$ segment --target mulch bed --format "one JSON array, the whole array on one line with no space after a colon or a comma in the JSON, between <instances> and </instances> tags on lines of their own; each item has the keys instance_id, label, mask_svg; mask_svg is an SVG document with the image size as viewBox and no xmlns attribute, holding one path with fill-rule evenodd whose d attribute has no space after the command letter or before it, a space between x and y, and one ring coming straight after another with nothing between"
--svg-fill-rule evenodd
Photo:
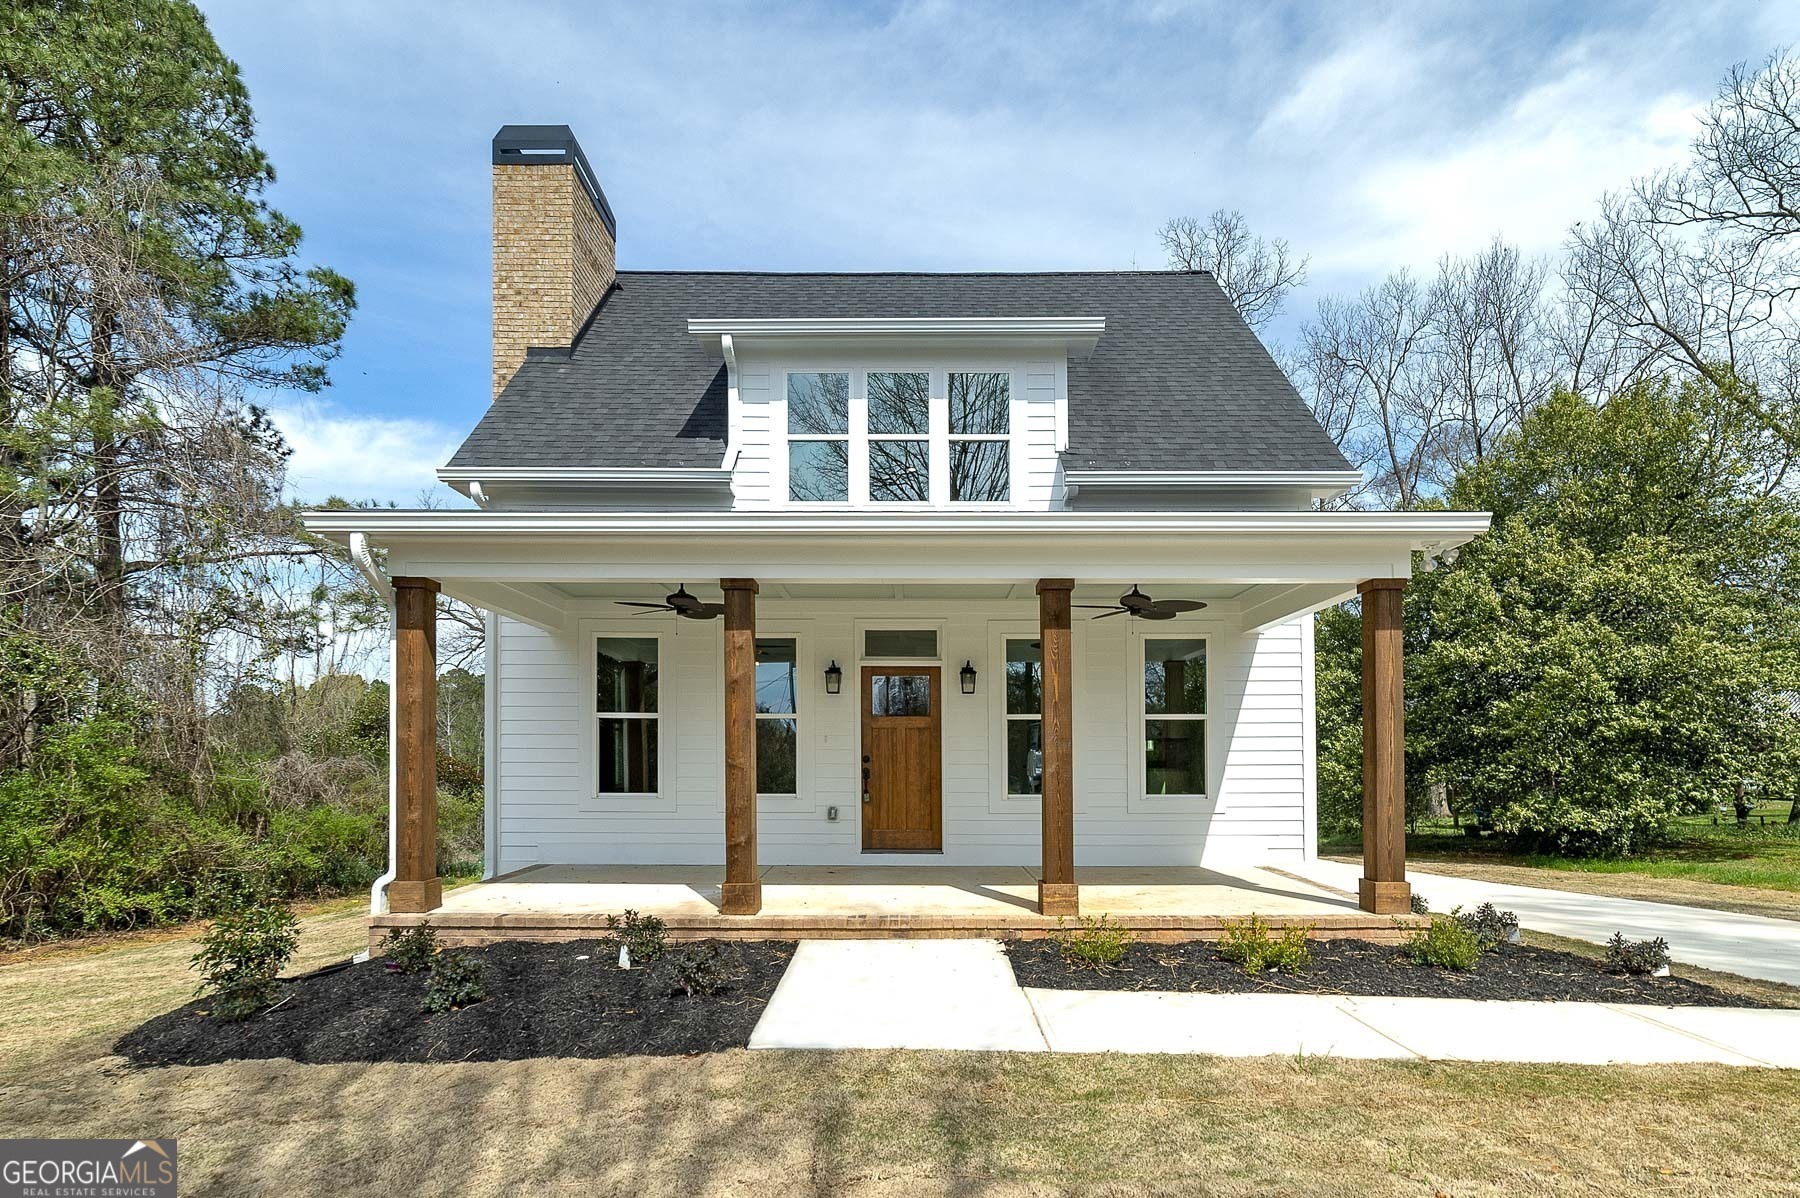
<instances>
[{"instance_id":1,"label":"mulch bed","mask_svg":"<svg viewBox=\"0 0 1800 1198\"><path fill-rule=\"evenodd\" d=\"M1541 948L1503 943L1467 972L1416 965L1407 958L1402 947L1352 939L1313 942L1311 966L1297 975L1268 972L1249 977L1239 966L1218 957L1213 943L1198 941L1174 944L1132 943L1120 965L1099 969L1065 960L1053 940L1011 940L1006 947L1019 985L1043 989L1199 992L1208 993L1287 993L1462 998L1504 1000L1556 1000L1686 1006L1764 1007L1768 1004L1678 977L1653 978L1608 973L1586 957Z\"/></svg>"},{"instance_id":2,"label":"mulch bed","mask_svg":"<svg viewBox=\"0 0 1800 1198\"><path fill-rule=\"evenodd\" d=\"M463 950L483 963L487 999L458 1010L432 1016L422 1009L426 975L390 973L379 959L283 981L278 1006L245 1022L223 1023L210 1015L211 1001L204 997L149 1021L119 1039L115 1051L142 1065L201 1065L241 1059L287 1058L304 1063L497 1061L547 1057L594 1058L633 1055L684 1055L744 1047L794 952L794 942L717 941L725 983L716 994L688 997L679 990L673 963L687 943L673 944L661 960L627 971L617 968L617 947L593 940L562 943L505 942Z\"/></svg>"}]
</instances>

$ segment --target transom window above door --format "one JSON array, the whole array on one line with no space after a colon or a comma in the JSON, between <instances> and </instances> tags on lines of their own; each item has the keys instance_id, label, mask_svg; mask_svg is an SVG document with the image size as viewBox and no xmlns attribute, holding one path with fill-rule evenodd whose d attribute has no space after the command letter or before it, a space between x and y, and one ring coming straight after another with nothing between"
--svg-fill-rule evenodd
<instances>
[{"instance_id":1,"label":"transom window above door","mask_svg":"<svg viewBox=\"0 0 1800 1198\"><path fill-rule=\"evenodd\" d=\"M784 393L788 500L794 503L915 504L1010 503L1014 428L1012 372L1006 370L860 370L787 372Z\"/></svg>"}]
</instances>

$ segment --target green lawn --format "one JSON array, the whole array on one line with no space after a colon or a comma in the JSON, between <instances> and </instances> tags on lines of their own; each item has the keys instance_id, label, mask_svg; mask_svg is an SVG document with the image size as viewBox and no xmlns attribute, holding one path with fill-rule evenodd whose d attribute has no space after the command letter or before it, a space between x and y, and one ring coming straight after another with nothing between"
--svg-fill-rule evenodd
<instances>
[{"instance_id":1,"label":"green lawn","mask_svg":"<svg viewBox=\"0 0 1800 1198\"><path fill-rule=\"evenodd\" d=\"M1690 818L1679 823L1674 842L1622 859L1578 859L1549 855L1512 853L1503 843L1487 837L1468 836L1448 820L1421 821L1407 836L1408 859L1419 862L1480 863L1595 874L1626 874L1800 893L1800 826L1786 823L1788 804L1764 804L1753 814L1751 826L1740 830L1731 816ZM1353 854L1360 850L1355 842L1326 846L1329 852Z\"/></svg>"},{"instance_id":2,"label":"green lawn","mask_svg":"<svg viewBox=\"0 0 1800 1198\"><path fill-rule=\"evenodd\" d=\"M1715 824L1711 817L1695 817L1680 822L1674 842L1628 858L1594 860L1511 852L1502 840L1467 835L1450 820L1421 821L1407 836L1408 865L1422 873L1440 873L1496 883L1566 890L1631 899L1688 905L1770 917L1800 920L1800 826L1786 824L1786 802L1758 807L1748 828L1739 830L1729 813ZM1360 859L1360 843L1342 840L1322 845L1321 853L1343 859Z\"/></svg>"}]
</instances>

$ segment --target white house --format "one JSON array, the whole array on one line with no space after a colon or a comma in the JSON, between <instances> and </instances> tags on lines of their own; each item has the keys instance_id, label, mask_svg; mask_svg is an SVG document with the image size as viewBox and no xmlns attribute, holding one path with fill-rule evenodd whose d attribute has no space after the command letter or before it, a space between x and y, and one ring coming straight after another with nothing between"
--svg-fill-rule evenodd
<instances>
[{"instance_id":1,"label":"white house","mask_svg":"<svg viewBox=\"0 0 1800 1198\"><path fill-rule=\"evenodd\" d=\"M1315 848L1312 612L1364 592L1369 838L1361 907L1405 912L1398 600L1417 554L1450 550L1488 527L1486 514L1320 511L1358 477L1207 273L860 274L616 271L616 222L586 159L566 127L506 126L494 140L494 404L439 475L478 505L472 510L313 512L307 526L344 542L396 605L395 853L384 901L394 915L436 910L431 594L439 590L488 611L487 867L490 878L548 865L723 866L722 916L756 914L769 866L1025 866L1036 872L1042 914L1076 911L1084 868L1213 866L1299 862Z\"/></svg>"}]
</instances>

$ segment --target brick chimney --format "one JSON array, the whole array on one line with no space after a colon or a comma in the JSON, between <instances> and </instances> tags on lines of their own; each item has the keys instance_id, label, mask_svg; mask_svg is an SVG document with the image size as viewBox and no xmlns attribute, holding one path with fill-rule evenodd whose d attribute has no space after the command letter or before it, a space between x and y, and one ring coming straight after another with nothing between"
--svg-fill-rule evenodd
<instances>
[{"instance_id":1,"label":"brick chimney","mask_svg":"<svg viewBox=\"0 0 1800 1198\"><path fill-rule=\"evenodd\" d=\"M493 138L493 394L496 398L523 360L528 346L569 346L615 278L616 221L573 132L565 125L506 125Z\"/></svg>"}]
</instances>

